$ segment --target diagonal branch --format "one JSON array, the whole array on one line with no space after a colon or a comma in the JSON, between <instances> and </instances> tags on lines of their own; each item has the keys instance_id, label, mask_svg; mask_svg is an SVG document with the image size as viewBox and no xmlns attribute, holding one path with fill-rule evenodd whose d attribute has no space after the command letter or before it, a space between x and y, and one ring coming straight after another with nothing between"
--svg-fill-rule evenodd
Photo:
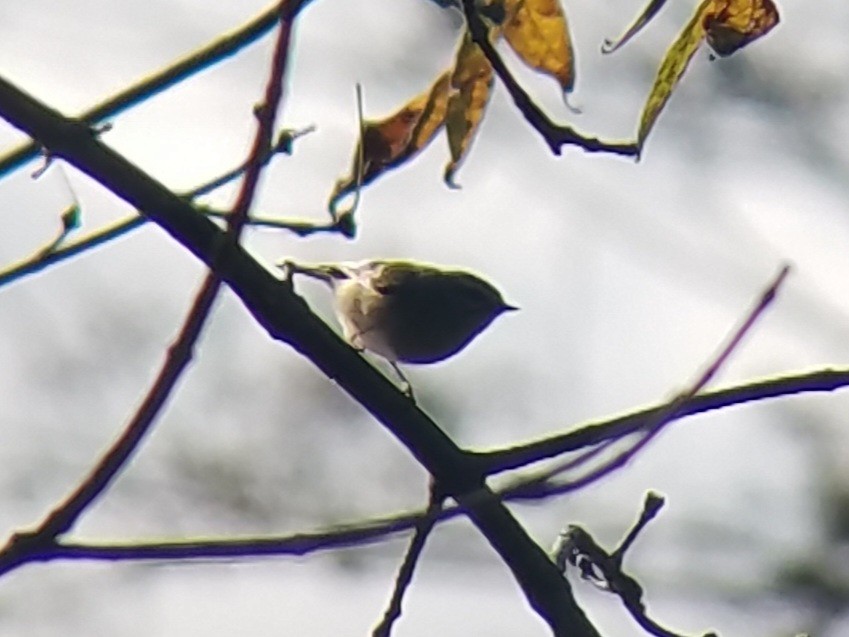
<instances>
[{"instance_id":1,"label":"diagonal branch","mask_svg":"<svg viewBox=\"0 0 849 637\"><path fill-rule=\"evenodd\" d=\"M380 622L372 631L372 637L389 637L395 622L401 617L403 598L411 583L415 569L424 548L425 542L439 520L442 511L443 499L436 493L436 489L432 488L429 504L424 514L416 523L413 536L398 573L390 602Z\"/></svg>"},{"instance_id":2,"label":"diagonal branch","mask_svg":"<svg viewBox=\"0 0 849 637\"><path fill-rule=\"evenodd\" d=\"M198 215L191 206L114 151L102 144L84 123L68 119L0 77L0 115L45 146L54 155L62 157L160 225L171 236L222 277L271 336L292 346L331 378L395 435L433 476L444 491L459 502L465 512L514 574L529 602L558 636L595 637L598 633L575 602L569 586L545 553L528 535L492 491L483 484L483 477L465 453L386 379L316 317L293 291L278 281L240 246L230 240L210 221Z\"/></svg>"},{"instance_id":3,"label":"diagonal branch","mask_svg":"<svg viewBox=\"0 0 849 637\"><path fill-rule=\"evenodd\" d=\"M12 263L0 271L0 287L15 283L29 276L43 271L54 265L92 250L143 226L149 221L146 217L136 215L113 222L47 253L43 253ZM247 223L253 228L268 228L288 231L300 237L325 233L330 234L340 234L351 239L354 234L354 228L349 222L351 218L342 218L324 223L318 223L304 219L286 219L270 217L252 216ZM198 212L214 218L223 218L231 213L209 208L199 207Z\"/></svg>"}]
</instances>

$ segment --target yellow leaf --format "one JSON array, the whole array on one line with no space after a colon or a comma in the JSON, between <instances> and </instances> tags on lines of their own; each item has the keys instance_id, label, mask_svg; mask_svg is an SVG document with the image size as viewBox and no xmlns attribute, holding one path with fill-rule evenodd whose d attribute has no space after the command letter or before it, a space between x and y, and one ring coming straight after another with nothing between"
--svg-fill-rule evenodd
<instances>
[{"instance_id":1,"label":"yellow leaf","mask_svg":"<svg viewBox=\"0 0 849 637\"><path fill-rule=\"evenodd\" d=\"M329 208L334 214L339 201L362 185L366 185L385 172L412 158L430 142L444 123L447 110L450 74L446 72L426 91L414 98L399 110L384 119L365 121L363 133L354 154L350 175L337 181L329 201Z\"/></svg>"},{"instance_id":2,"label":"yellow leaf","mask_svg":"<svg viewBox=\"0 0 849 637\"><path fill-rule=\"evenodd\" d=\"M528 66L554 77L560 84L564 92L570 92L574 86L575 77L574 56L567 22L558 0L504 0L506 19L502 27L504 37L517 54Z\"/></svg>"},{"instance_id":3,"label":"yellow leaf","mask_svg":"<svg viewBox=\"0 0 849 637\"><path fill-rule=\"evenodd\" d=\"M704 24L707 42L718 56L727 56L770 31L779 21L778 11L772 0L714 0L704 13Z\"/></svg>"},{"instance_id":4,"label":"yellow leaf","mask_svg":"<svg viewBox=\"0 0 849 637\"><path fill-rule=\"evenodd\" d=\"M648 0L648 3L643 10L634 21L619 38L613 40L605 39L601 49L603 54L609 54L614 52L623 46L648 24L656 15L664 5L667 0Z\"/></svg>"},{"instance_id":5,"label":"yellow leaf","mask_svg":"<svg viewBox=\"0 0 849 637\"><path fill-rule=\"evenodd\" d=\"M493 81L493 69L483 52L473 41L468 31L464 36L456 57L455 65L450 78L450 92L445 123L451 158L445 169L444 180L450 187L457 187L453 180L455 174L466 154L476 133L488 102Z\"/></svg>"},{"instance_id":6,"label":"yellow leaf","mask_svg":"<svg viewBox=\"0 0 849 637\"><path fill-rule=\"evenodd\" d=\"M695 14L679 35L677 39L667 51L656 76L654 84L644 107L641 117L637 140L638 145L641 149L647 136L674 89L705 36L704 15L705 10L713 4L714 0L704 0L697 10Z\"/></svg>"},{"instance_id":7,"label":"yellow leaf","mask_svg":"<svg viewBox=\"0 0 849 637\"><path fill-rule=\"evenodd\" d=\"M703 0L693 17L667 52L657 74L654 85L642 112L637 142L640 148L700 44L705 37L717 55L726 56L769 32L779 21L777 10L772 0Z\"/></svg>"}]
</instances>

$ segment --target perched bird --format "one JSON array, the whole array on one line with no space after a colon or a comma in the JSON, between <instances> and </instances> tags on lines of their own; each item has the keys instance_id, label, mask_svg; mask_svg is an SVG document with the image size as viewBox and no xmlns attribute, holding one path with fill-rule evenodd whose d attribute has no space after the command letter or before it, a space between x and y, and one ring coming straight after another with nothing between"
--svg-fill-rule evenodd
<instances>
[{"instance_id":1,"label":"perched bird","mask_svg":"<svg viewBox=\"0 0 849 637\"><path fill-rule=\"evenodd\" d=\"M469 272L403 260L372 260L356 263L303 264L285 260L277 264L288 274L301 273L327 282L334 291L335 311L347 342L357 349L368 350L385 358L404 382L406 391L412 395L410 385L396 363L432 363L450 357L462 349L500 314L517 309L504 301L498 290L485 280Z\"/></svg>"}]
</instances>

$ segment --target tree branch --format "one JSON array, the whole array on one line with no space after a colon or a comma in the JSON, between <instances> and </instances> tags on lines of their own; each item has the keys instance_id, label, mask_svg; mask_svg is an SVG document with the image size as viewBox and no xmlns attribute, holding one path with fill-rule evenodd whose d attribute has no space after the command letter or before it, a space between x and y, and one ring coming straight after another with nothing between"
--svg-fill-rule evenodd
<instances>
[{"instance_id":1,"label":"tree branch","mask_svg":"<svg viewBox=\"0 0 849 637\"><path fill-rule=\"evenodd\" d=\"M40 250L34 255L11 264L0 270L0 287L16 282L28 276L42 271L51 266L93 249L131 232L147 223L149 218L136 214L104 226L73 241L63 242L62 246L47 252ZM323 224L306 221L256 217L252 217L247 221L250 226L286 229L300 236L325 232L338 233L350 238L354 235L355 229L348 218L342 218ZM224 173L182 195L186 200L193 200L243 176L248 166L247 162ZM279 152L292 153L292 141L306 131L284 131L273 148L263 154L261 161L263 165L267 164L273 156ZM195 206L198 213L214 217L226 218L231 212L215 210L201 206Z\"/></svg>"},{"instance_id":2,"label":"tree branch","mask_svg":"<svg viewBox=\"0 0 849 637\"><path fill-rule=\"evenodd\" d=\"M486 474L493 474L517 468L641 431L657 419L659 415L669 408L669 402L615 418L583 425L574 430L525 444L483 452L473 452ZM849 368L827 368L756 381L697 395L681 403L670 420L675 421L691 416L737 405L800 394L830 392L849 387Z\"/></svg>"},{"instance_id":3,"label":"tree branch","mask_svg":"<svg viewBox=\"0 0 849 637\"><path fill-rule=\"evenodd\" d=\"M229 241L211 221L198 215L191 206L114 151L102 144L84 123L67 119L0 77L0 115L45 146L53 154L62 157L160 225L164 230L223 278L271 336L288 344L305 356L387 427L434 477L442 488L463 506L467 514L512 571L530 603L558 636L583 637L598 635L574 600L569 586L546 555L484 483L483 478L464 454L424 413L420 411L385 378L317 318L292 290L279 282L238 245Z\"/></svg>"},{"instance_id":4,"label":"tree branch","mask_svg":"<svg viewBox=\"0 0 849 637\"><path fill-rule=\"evenodd\" d=\"M315 552L363 545L380 541L392 535L414 529L427 515L427 509L414 512L405 512L365 521L337 525L329 529L280 537L229 538L156 542L135 541L105 544L58 542L40 553L38 559L45 561L64 559L84 559L117 561L240 558L263 556L307 555ZM691 415L767 399L810 393L828 392L849 387L849 370L825 369L741 385L699 395L682 405L674 419L679 420ZM504 458L511 465L497 470L513 469L549 457L549 448L542 457L532 452L541 450L536 446L555 443L556 454L572 451L608 438L636 432L670 407L668 403L622 417L587 425L569 434L510 449L475 454L480 457ZM505 500L542 499L556 494L548 493L520 494L508 492L499 493ZM437 522L453 519L463 513L455 506L449 506L440 512ZM529 451L524 463L518 463L523 448Z\"/></svg>"},{"instance_id":5,"label":"tree branch","mask_svg":"<svg viewBox=\"0 0 849 637\"><path fill-rule=\"evenodd\" d=\"M589 152L606 152L635 157L639 156L639 146L633 142L609 142L580 134L568 125L555 124L534 102L513 76L504 62L490 41L488 29L478 14L475 0L462 0L462 7L472 39L481 49L528 123L539 132L554 155L561 155L563 145L576 145Z\"/></svg>"},{"instance_id":6,"label":"tree branch","mask_svg":"<svg viewBox=\"0 0 849 637\"><path fill-rule=\"evenodd\" d=\"M533 492L537 487L547 494L576 491L593 483L624 466L652 441L673 419L683 404L697 395L710 381L727 361L766 310L774 301L790 270L790 266L785 264L763 292L753 307L748 311L738 327L732 332L720 349L709 361L695 380L661 411L654 420L643 426L638 439L630 447L582 475L556 484L552 480L557 476L581 468L610 448L618 439L609 440L575 458L546 469L533 477L525 477L519 480L514 491L526 490Z\"/></svg>"},{"instance_id":7,"label":"tree branch","mask_svg":"<svg viewBox=\"0 0 849 637\"><path fill-rule=\"evenodd\" d=\"M159 72L140 81L81 114L79 120L92 124L119 113L165 90L198 72L227 58L255 41L272 29L278 19L278 3L275 3L241 27L217 39L200 49L175 62ZM0 158L0 176L7 174L37 156L41 151L41 146L36 142L30 142L8 152ZM292 4L305 4L305 1Z\"/></svg>"},{"instance_id":8,"label":"tree branch","mask_svg":"<svg viewBox=\"0 0 849 637\"><path fill-rule=\"evenodd\" d=\"M427 539L437 522L442 509L443 498L436 493L436 489L432 488L428 507L422 517L416 522L413 536L398 573L391 598L383 617L372 633L372 637L389 637L394 623L401 616L403 598L412 581L414 571L422 552Z\"/></svg>"}]
</instances>

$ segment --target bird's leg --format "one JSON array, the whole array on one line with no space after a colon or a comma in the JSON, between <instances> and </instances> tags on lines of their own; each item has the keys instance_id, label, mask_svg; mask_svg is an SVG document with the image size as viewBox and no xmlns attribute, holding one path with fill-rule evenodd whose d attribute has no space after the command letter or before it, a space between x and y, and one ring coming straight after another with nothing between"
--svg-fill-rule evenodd
<instances>
[{"instance_id":1,"label":"bird's leg","mask_svg":"<svg viewBox=\"0 0 849 637\"><path fill-rule=\"evenodd\" d=\"M400 382L400 388L402 392L410 398L413 403L416 403L411 384L396 362L382 356L378 355L381 358L391 367ZM368 351L368 348L363 345L362 337L365 332L346 333L344 335L346 342L361 355Z\"/></svg>"},{"instance_id":2,"label":"bird's leg","mask_svg":"<svg viewBox=\"0 0 849 637\"><path fill-rule=\"evenodd\" d=\"M401 382L401 389L404 394L408 396L411 401L415 404L416 400L411 383L410 382L395 361L388 361L391 367L395 371Z\"/></svg>"},{"instance_id":3,"label":"bird's leg","mask_svg":"<svg viewBox=\"0 0 849 637\"><path fill-rule=\"evenodd\" d=\"M274 264L281 269L283 277L282 281L290 291L294 291L293 279L295 262L283 259Z\"/></svg>"}]
</instances>

